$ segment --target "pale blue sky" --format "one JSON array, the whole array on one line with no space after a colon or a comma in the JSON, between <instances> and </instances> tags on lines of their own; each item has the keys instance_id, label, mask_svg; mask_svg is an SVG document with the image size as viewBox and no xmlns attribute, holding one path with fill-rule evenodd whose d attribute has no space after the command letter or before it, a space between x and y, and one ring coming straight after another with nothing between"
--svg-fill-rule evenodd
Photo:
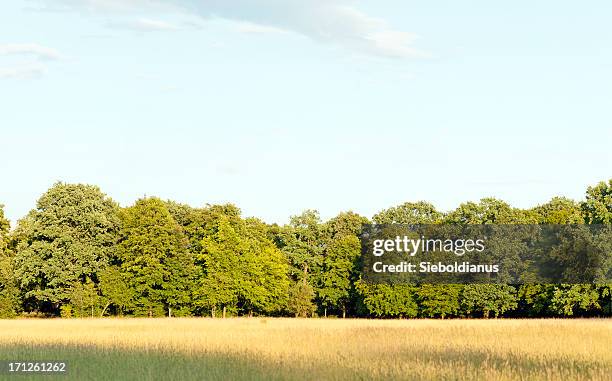
<instances>
[{"instance_id":1,"label":"pale blue sky","mask_svg":"<svg viewBox=\"0 0 612 381\"><path fill-rule=\"evenodd\" d=\"M490 1L210 0L14 0L0 4L0 199L12 221L24 216L39 196L56 181L95 183L124 206L145 194L197 205L233 201L247 214L282 224L305 208L318 208L325 218L350 209L368 216L403 201L430 200L442 210L454 209L460 202L493 195L520 207L530 207L559 194L581 200L587 186L612 177L612 2L543 1L495 2Z\"/></svg>"}]
</instances>

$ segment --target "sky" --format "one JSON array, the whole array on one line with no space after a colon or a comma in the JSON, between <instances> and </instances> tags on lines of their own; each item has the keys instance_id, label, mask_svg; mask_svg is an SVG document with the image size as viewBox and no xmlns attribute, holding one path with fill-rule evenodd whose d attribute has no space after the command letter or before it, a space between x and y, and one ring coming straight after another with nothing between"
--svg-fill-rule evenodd
<instances>
[{"instance_id":1,"label":"sky","mask_svg":"<svg viewBox=\"0 0 612 381\"><path fill-rule=\"evenodd\" d=\"M493 196L519 207L532 207L559 195L582 200L587 186L612 178L612 29L609 24L612 2L602 0L585 2L550 0L509 2L467 1L234 0L16 0L0 4L0 202L13 223L35 207L38 197L57 181L95 184L124 207L144 196L156 196L196 206L232 201L247 215L282 224L305 209L319 209L324 220L349 209L370 217L378 211L408 201L428 200L445 212L463 202Z\"/></svg>"}]
</instances>

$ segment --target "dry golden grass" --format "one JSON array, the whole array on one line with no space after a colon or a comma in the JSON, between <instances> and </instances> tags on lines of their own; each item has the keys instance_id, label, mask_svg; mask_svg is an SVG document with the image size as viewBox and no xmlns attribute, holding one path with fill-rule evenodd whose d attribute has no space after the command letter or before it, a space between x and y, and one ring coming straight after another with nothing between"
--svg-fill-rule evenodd
<instances>
[{"instance_id":1,"label":"dry golden grass","mask_svg":"<svg viewBox=\"0 0 612 381\"><path fill-rule=\"evenodd\" d=\"M58 348L58 355L66 354L62 350L82 351L82 358L120 352L108 369L121 369L123 356L138 352L140 357L130 363L133 368L136 361L147 361L147 357L172 354L191 361L185 364L185 379L197 379L199 370L192 367L205 359L207 372L219 362L220 372L207 374L213 378L274 379L443 379L530 380L612 380L612 320L373 320L248 318L226 319L194 319L96 319L10 320L0 321L0 345L5 356L13 348L19 348L18 354L23 357L46 348ZM153 378L140 373L130 375L127 368L120 373L127 378ZM82 362L72 368L85 367L96 361ZM181 374L181 369L174 369L176 374Z\"/></svg>"}]
</instances>

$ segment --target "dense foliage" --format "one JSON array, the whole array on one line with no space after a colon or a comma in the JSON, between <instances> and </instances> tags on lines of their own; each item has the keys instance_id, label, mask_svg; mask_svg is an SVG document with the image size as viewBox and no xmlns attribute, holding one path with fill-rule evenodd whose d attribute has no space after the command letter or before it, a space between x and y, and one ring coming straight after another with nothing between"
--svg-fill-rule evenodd
<instances>
[{"instance_id":1,"label":"dense foliage","mask_svg":"<svg viewBox=\"0 0 612 381\"><path fill-rule=\"evenodd\" d=\"M286 226L267 224L255 218L243 218L239 209L232 205L213 205L197 208L155 198L142 198L128 208L121 208L95 186L57 183L40 198L35 208L11 230L0 203L0 318L28 314L71 317L122 315L143 316L205 316L220 317L240 315L403 317L479 317L612 316L611 285L572 284L488 285L370 285L361 280L359 263L361 252L359 237L362 225L369 219L352 212L344 212L324 223L315 209L293 217ZM546 224L612 223L612 184L611 180L588 188L583 203L559 197L531 209L519 209L493 197L462 204L456 209L444 214L427 202L409 202L378 212L372 219L373 223Z\"/></svg>"}]
</instances>

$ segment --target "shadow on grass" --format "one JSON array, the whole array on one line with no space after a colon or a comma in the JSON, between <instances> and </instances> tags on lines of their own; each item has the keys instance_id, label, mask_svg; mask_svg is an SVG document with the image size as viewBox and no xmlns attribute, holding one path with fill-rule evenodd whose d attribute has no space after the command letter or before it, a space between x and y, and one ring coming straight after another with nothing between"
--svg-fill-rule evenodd
<instances>
[{"instance_id":1,"label":"shadow on grass","mask_svg":"<svg viewBox=\"0 0 612 381\"><path fill-rule=\"evenodd\" d=\"M316 370L317 364L313 363L307 369L281 361L271 361L251 354L237 355L218 353L200 353L192 355L159 349L151 350L133 350L67 345L31 345L7 346L0 346L0 359L3 369L0 370L0 379L33 380L194 380L282 380L311 379L345 379L346 375L340 365L335 369L323 368ZM56 361L67 362L68 371L62 375L44 374L33 375L25 373L16 374L8 372L7 361L22 362L47 362Z\"/></svg>"},{"instance_id":2,"label":"shadow on grass","mask_svg":"<svg viewBox=\"0 0 612 381\"><path fill-rule=\"evenodd\" d=\"M297 364L280 360L274 361L252 354L236 355L217 353L202 353L190 355L162 350L131 350L68 345L53 345L43 346L31 345L7 346L0 346L0 360L4 369L0 370L0 379L31 380L242 380L362 380L379 379L383 380L482 379L479 375L481 369L488 369L502 373L505 379L549 379L551 372L567 380L581 374L581 379L598 379L600 375L612 370L610 365L593 362L585 362L564 358L549 358L535 359L517 354L502 356L483 350L459 350L453 349L421 351L417 353L400 351L393 353L371 353L373 357L387 364L379 369L354 369L343 364L304 359ZM68 365L68 373L59 376L49 375L8 374L6 361L65 361ZM444 372L420 374L417 364L430 364L449 369L463 367L466 372L462 374Z\"/></svg>"}]
</instances>

